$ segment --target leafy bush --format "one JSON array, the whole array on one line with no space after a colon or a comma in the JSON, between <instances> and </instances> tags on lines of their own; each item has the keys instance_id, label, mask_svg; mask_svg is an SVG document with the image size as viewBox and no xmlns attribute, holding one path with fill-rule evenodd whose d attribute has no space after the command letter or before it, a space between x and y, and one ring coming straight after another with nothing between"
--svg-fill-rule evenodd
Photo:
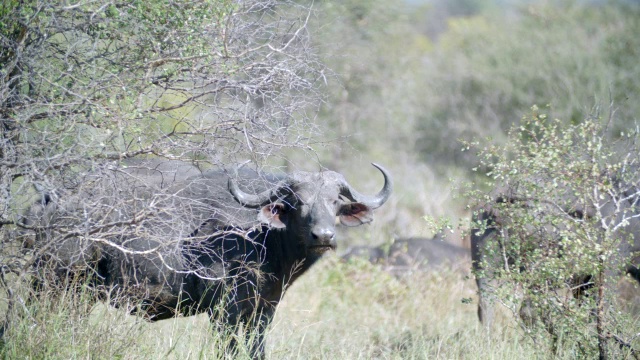
<instances>
[{"instance_id":1,"label":"leafy bush","mask_svg":"<svg viewBox=\"0 0 640 360\"><path fill-rule=\"evenodd\" d=\"M521 325L535 337L551 335L555 347L558 341L565 342L581 356L626 356L634 344L629 341L635 338L623 324L630 320L621 310L616 287L620 274L628 271L637 277L637 267L632 262L632 249L640 240L640 166L638 157L640 135L636 132L619 134L617 141L608 136L614 121L591 117L575 125L567 125L556 119L551 119L537 107L533 107L531 114L509 132L509 141L504 145L485 145L479 153L482 166L488 169L488 186L496 190L489 194L472 188L468 193L484 214L475 225L474 234L485 241L481 267L476 276L498 281L497 285L481 290L481 295L491 293L515 314L519 314Z\"/></svg>"}]
</instances>

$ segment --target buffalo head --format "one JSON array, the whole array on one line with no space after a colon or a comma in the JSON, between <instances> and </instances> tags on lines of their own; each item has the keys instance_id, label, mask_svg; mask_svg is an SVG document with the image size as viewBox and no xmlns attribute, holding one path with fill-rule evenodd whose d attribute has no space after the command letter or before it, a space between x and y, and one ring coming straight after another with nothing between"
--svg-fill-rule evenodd
<instances>
[{"instance_id":1,"label":"buffalo head","mask_svg":"<svg viewBox=\"0 0 640 360\"><path fill-rule=\"evenodd\" d=\"M379 193L373 196L367 196L359 193L351 187L342 175L333 171L315 172L296 172L291 174L272 188L258 194L251 194L241 191L235 181L229 180L229 190L236 200L245 207L258 208L258 220L272 229L279 229L287 233L286 239L304 245L306 258L316 259L327 251L336 249L335 228L336 216L344 226L357 226L372 221L372 210L378 208L387 201L392 191L392 179L388 172L381 166L373 164L383 174L385 182Z\"/></svg>"}]
</instances>

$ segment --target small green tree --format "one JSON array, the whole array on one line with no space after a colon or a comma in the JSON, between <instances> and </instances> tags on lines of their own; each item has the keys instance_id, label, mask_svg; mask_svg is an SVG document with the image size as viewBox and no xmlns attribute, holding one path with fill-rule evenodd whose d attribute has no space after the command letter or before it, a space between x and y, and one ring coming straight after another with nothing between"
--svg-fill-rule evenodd
<instances>
[{"instance_id":1,"label":"small green tree","mask_svg":"<svg viewBox=\"0 0 640 360\"><path fill-rule=\"evenodd\" d=\"M591 117L576 125L565 125L559 120L550 119L535 106L532 112L510 131L508 144L501 146L487 145L479 151L481 169L488 169L486 185L495 190L488 194L480 190L472 190L468 193L485 216L477 214L472 235L481 246L477 277L497 282L481 290L481 296L492 295L519 316L521 325L532 334L551 334L555 348L558 340L575 347L581 354L605 358L633 350L629 340L633 336L621 325L624 321L614 287L620 273L626 271L636 275L637 269L631 262L633 245L640 243L640 163L637 132L619 134L620 140L610 141L607 135L613 121L603 121L598 117ZM621 347L613 347L613 341Z\"/></svg>"}]
</instances>

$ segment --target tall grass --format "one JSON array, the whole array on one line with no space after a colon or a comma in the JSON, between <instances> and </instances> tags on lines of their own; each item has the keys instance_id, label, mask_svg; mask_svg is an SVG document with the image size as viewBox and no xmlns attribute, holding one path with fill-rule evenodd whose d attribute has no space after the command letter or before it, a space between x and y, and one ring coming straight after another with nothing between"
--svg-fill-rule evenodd
<instances>
[{"instance_id":1,"label":"tall grass","mask_svg":"<svg viewBox=\"0 0 640 360\"><path fill-rule=\"evenodd\" d=\"M139 316L129 315L131 311L106 305L109 301L96 303L96 294L85 286L73 286L73 290L53 291L49 288L36 296L24 296L21 306L14 306L14 310L8 315L9 322L0 344L0 359L7 359L219 359L232 358L237 359L250 358L248 346L232 350L230 345L234 339L250 345L255 339L257 334L229 330L211 331L212 326L207 316L181 317L159 322L150 322ZM127 304L126 300L113 302L125 307L136 307L135 302Z\"/></svg>"},{"instance_id":2,"label":"tall grass","mask_svg":"<svg viewBox=\"0 0 640 360\"><path fill-rule=\"evenodd\" d=\"M135 318L126 316L124 312L102 306L94 307L87 291L82 290L75 293L70 291L59 293L54 296L50 293L45 296L34 297L27 302L23 296L8 318L9 322L0 347L0 355L6 359L71 359L96 358L124 358L130 348L134 346L144 348L139 344L141 323Z\"/></svg>"},{"instance_id":3,"label":"tall grass","mask_svg":"<svg viewBox=\"0 0 640 360\"><path fill-rule=\"evenodd\" d=\"M509 316L502 316L494 333L489 335L477 321L475 283L465 272L445 270L410 273L401 278L396 278L363 260L343 262L336 257L327 257L290 288L280 305L267 337L267 354L270 359L525 359L551 358L572 359L581 357L575 346L560 347L558 353L552 355L548 341L540 337L535 341L520 330ZM44 298L29 305L30 316L22 316L6 333L0 354L3 359L248 359L250 354L244 348L232 355L225 349L236 333L221 334L212 330L206 315L183 317L152 323L100 303L87 310L90 303L80 294L66 297L63 301ZM638 326L637 320L626 325Z\"/></svg>"}]
</instances>

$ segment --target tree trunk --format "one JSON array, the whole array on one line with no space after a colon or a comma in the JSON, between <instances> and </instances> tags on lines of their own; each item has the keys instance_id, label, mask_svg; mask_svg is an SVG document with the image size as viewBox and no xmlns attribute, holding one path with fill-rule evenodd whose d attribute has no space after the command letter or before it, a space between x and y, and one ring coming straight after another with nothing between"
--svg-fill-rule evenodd
<instances>
[{"instance_id":1,"label":"tree trunk","mask_svg":"<svg viewBox=\"0 0 640 360\"><path fill-rule=\"evenodd\" d=\"M604 294L605 296L604 271L605 265L601 259L600 269L598 276L598 293L596 311L596 327L598 339L599 359L602 360L608 360L607 347L607 339L604 328L605 322L605 317Z\"/></svg>"}]
</instances>

